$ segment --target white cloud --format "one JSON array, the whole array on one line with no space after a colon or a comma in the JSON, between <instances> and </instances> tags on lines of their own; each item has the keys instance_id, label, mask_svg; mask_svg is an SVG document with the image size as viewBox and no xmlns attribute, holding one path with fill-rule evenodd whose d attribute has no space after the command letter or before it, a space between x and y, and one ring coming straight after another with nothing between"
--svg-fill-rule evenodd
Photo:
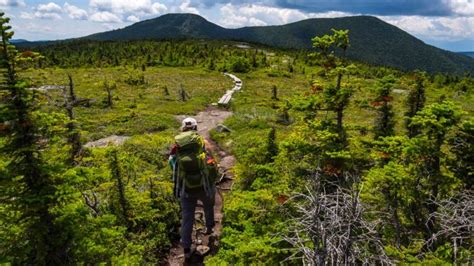
<instances>
[{"instance_id":1,"label":"white cloud","mask_svg":"<svg viewBox=\"0 0 474 266\"><path fill-rule=\"evenodd\" d=\"M309 13L308 16L312 18L334 18L339 17L356 16L361 14L350 13L338 11L327 11L329 12L319 13Z\"/></svg>"},{"instance_id":2,"label":"white cloud","mask_svg":"<svg viewBox=\"0 0 474 266\"><path fill-rule=\"evenodd\" d=\"M418 37L423 39L456 41L470 38L474 38L474 0L451 0L449 3L453 9L458 15L449 17L406 16L378 16L379 18L400 28ZM279 8L255 4L237 5L229 3L224 5L220 9L220 24L227 27L259 26L266 25L280 25L298 21L310 18L328 18L359 15L344 12L332 11L321 13L306 13L293 9Z\"/></svg>"},{"instance_id":3,"label":"white cloud","mask_svg":"<svg viewBox=\"0 0 474 266\"><path fill-rule=\"evenodd\" d=\"M65 2L64 7L65 12L67 13L70 18L77 20L86 20L88 16L87 12L84 10L76 6L72 5L68 4L70 3Z\"/></svg>"},{"instance_id":4,"label":"white cloud","mask_svg":"<svg viewBox=\"0 0 474 266\"><path fill-rule=\"evenodd\" d=\"M0 0L0 7L20 7L25 6L25 2L22 0Z\"/></svg>"},{"instance_id":5,"label":"white cloud","mask_svg":"<svg viewBox=\"0 0 474 266\"><path fill-rule=\"evenodd\" d=\"M381 19L421 38L426 38L438 40L445 40L454 41L469 38L474 38L474 17L433 17L411 16L382 16Z\"/></svg>"},{"instance_id":6,"label":"white cloud","mask_svg":"<svg viewBox=\"0 0 474 266\"><path fill-rule=\"evenodd\" d=\"M130 16L128 16L126 20L130 22L138 22L141 20L137 17L132 15Z\"/></svg>"},{"instance_id":7,"label":"white cloud","mask_svg":"<svg viewBox=\"0 0 474 266\"><path fill-rule=\"evenodd\" d=\"M20 12L20 18L25 19L33 19L35 18L34 14L26 12Z\"/></svg>"},{"instance_id":8,"label":"white cloud","mask_svg":"<svg viewBox=\"0 0 474 266\"><path fill-rule=\"evenodd\" d=\"M273 25L280 25L298 21L314 17L338 17L351 15L348 13L332 11L323 13L306 13L293 9L272 7L253 4L239 6L228 3L220 8L221 16L220 22L223 26L230 27L256 26Z\"/></svg>"},{"instance_id":9,"label":"white cloud","mask_svg":"<svg viewBox=\"0 0 474 266\"><path fill-rule=\"evenodd\" d=\"M47 13L61 13L62 11L61 7L58 5L52 2L47 3L49 4L39 4L36 9L38 12Z\"/></svg>"},{"instance_id":10,"label":"white cloud","mask_svg":"<svg viewBox=\"0 0 474 266\"><path fill-rule=\"evenodd\" d=\"M50 2L46 4L39 4L36 8L32 8L36 11L33 14L24 12L21 13L21 18L30 19L36 19L34 18L40 19L57 20L62 19L61 15L60 15L63 11L61 7L53 2Z\"/></svg>"},{"instance_id":11,"label":"white cloud","mask_svg":"<svg viewBox=\"0 0 474 266\"><path fill-rule=\"evenodd\" d=\"M40 19L57 20L58 20L62 19L61 15L57 14L58 13L54 13L42 12L38 11L34 13L34 17Z\"/></svg>"},{"instance_id":12,"label":"white cloud","mask_svg":"<svg viewBox=\"0 0 474 266\"><path fill-rule=\"evenodd\" d=\"M24 30L31 33L37 33L48 32L52 32L53 30L51 27L42 25L39 25L35 23L28 23L24 25L23 26Z\"/></svg>"},{"instance_id":13,"label":"white cloud","mask_svg":"<svg viewBox=\"0 0 474 266\"><path fill-rule=\"evenodd\" d=\"M167 11L168 9L164 4L158 3L153 3L151 7L152 14L161 14Z\"/></svg>"},{"instance_id":14,"label":"white cloud","mask_svg":"<svg viewBox=\"0 0 474 266\"><path fill-rule=\"evenodd\" d=\"M191 6L191 2L190 0L186 0L182 2L178 9L180 11L178 12L187 13L200 14L198 9L194 7Z\"/></svg>"},{"instance_id":15,"label":"white cloud","mask_svg":"<svg viewBox=\"0 0 474 266\"><path fill-rule=\"evenodd\" d=\"M465 16L474 16L474 1L470 0L444 0L447 1L452 10L456 15Z\"/></svg>"},{"instance_id":16,"label":"white cloud","mask_svg":"<svg viewBox=\"0 0 474 266\"><path fill-rule=\"evenodd\" d=\"M166 11L167 9L165 5L157 2L153 3L149 0L90 0L90 7L99 11L104 11L116 14L127 14L133 13L134 15L157 14Z\"/></svg>"},{"instance_id":17,"label":"white cloud","mask_svg":"<svg viewBox=\"0 0 474 266\"><path fill-rule=\"evenodd\" d=\"M120 18L116 15L112 13L105 11L103 12L97 12L91 15L89 18L91 21L105 23L118 23L122 22Z\"/></svg>"}]
</instances>

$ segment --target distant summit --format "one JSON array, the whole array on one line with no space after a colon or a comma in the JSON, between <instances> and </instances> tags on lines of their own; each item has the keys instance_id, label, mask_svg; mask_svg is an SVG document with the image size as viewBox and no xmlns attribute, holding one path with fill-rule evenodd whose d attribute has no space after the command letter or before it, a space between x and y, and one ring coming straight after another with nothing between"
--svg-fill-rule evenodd
<instances>
[{"instance_id":1,"label":"distant summit","mask_svg":"<svg viewBox=\"0 0 474 266\"><path fill-rule=\"evenodd\" d=\"M27 40L23 39L13 39L9 41L13 44L21 43L24 43L29 42Z\"/></svg>"},{"instance_id":2,"label":"distant summit","mask_svg":"<svg viewBox=\"0 0 474 266\"><path fill-rule=\"evenodd\" d=\"M200 16L193 14L167 14L156 18L139 22L125 28L91 35L86 37L87 39L100 40L129 40L152 39L187 39L191 38L204 39L219 39L222 35L226 33L226 29L210 22Z\"/></svg>"},{"instance_id":3,"label":"distant summit","mask_svg":"<svg viewBox=\"0 0 474 266\"><path fill-rule=\"evenodd\" d=\"M457 52L460 54L468 56L474 58L474 51L468 51L464 52Z\"/></svg>"},{"instance_id":4,"label":"distant summit","mask_svg":"<svg viewBox=\"0 0 474 266\"><path fill-rule=\"evenodd\" d=\"M235 29L226 29L208 21L200 16L193 14L167 14L156 18L139 22L125 28L89 35L80 39L86 39L103 41L108 40L139 40L143 39L156 40L181 39L206 39L242 41L252 43L257 43L280 48L301 49L312 49L311 38L330 33L332 28L337 29L349 29L351 46L348 52L348 57L352 59L362 61L370 64L393 67L405 70L413 70L418 69L430 72L445 72L462 74L466 72L474 73L474 59L467 56L447 51L428 45L402 30L377 18L369 16L360 16L336 18L321 18L309 19L285 25L275 26L246 27Z\"/></svg>"}]
</instances>

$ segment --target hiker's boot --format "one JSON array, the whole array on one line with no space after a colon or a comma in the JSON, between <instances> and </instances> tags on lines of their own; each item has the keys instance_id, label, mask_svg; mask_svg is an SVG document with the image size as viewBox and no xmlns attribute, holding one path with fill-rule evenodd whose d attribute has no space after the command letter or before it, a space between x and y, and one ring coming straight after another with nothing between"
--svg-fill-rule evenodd
<instances>
[{"instance_id":1,"label":"hiker's boot","mask_svg":"<svg viewBox=\"0 0 474 266\"><path fill-rule=\"evenodd\" d=\"M192 253L193 253L191 248L184 248L184 257L186 261L190 259L192 255Z\"/></svg>"}]
</instances>

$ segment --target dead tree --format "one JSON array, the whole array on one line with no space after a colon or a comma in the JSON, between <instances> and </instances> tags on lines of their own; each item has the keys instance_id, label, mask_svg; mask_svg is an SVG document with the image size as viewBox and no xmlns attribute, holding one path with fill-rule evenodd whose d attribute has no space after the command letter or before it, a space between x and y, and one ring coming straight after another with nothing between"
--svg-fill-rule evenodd
<instances>
[{"instance_id":1,"label":"dead tree","mask_svg":"<svg viewBox=\"0 0 474 266\"><path fill-rule=\"evenodd\" d=\"M464 262L458 261L458 252L460 247L464 247L468 250L474 250L473 235L474 237L474 192L471 190L467 190L455 196L435 203L438 207L436 212L431 214L430 220L435 219L439 224L439 229L427 242L425 246L429 247L436 246L436 243L441 239L451 241L453 246L453 257L452 259L454 264L463 264Z\"/></svg>"},{"instance_id":2,"label":"dead tree","mask_svg":"<svg viewBox=\"0 0 474 266\"><path fill-rule=\"evenodd\" d=\"M165 97L170 96L170 93L168 87L165 85L163 89L164 91L163 92Z\"/></svg>"},{"instance_id":3,"label":"dead tree","mask_svg":"<svg viewBox=\"0 0 474 266\"><path fill-rule=\"evenodd\" d=\"M77 123L75 122L75 118L74 111L73 107L76 101L76 97L74 93L74 84L71 75L68 75L69 81L69 96L66 88L63 89L64 107L66 111L69 121L66 126L68 133L68 138L67 143L71 146L70 155L68 161L70 165L76 164L76 159L82 152L82 144L80 138L81 138Z\"/></svg>"},{"instance_id":4,"label":"dead tree","mask_svg":"<svg viewBox=\"0 0 474 266\"><path fill-rule=\"evenodd\" d=\"M101 212L99 207L100 203L98 199L97 194L93 191L89 193L85 192L83 192L81 193L84 199L86 205L93 211L92 215L96 217L97 216L101 215Z\"/></svg>"},{"instance_id":5,"label":"dead tree","mask_svg":"<svg viewBox=\"0 0 474 266\"><path fill-rule=\"evenodd\" d=\"M73 105L77 100L74 89L74 85L72 77L69 73L68 75L69 83L69 100Z\"/></svg>"},{"instance_id":6,"label":"dead tree","mask_svg":"<svg viewBox=\"0 0 474 266\"><path fill-rule=\"evenodd\" d=\"M306 192L294 196L292 200L296 205L299 216L293 218L293 225L290 229L291 233L283 238L295 248L295 253L287 259L302 259L304 265L370 265L374 264L387 265L393 264L384 251L384 246L377 232L376 228L378 223L366 221L363 217L365 210L359 199L359 190L351 189L346 189L339 187L332 193L326 193L321 183L321 179L317 173Z\"/></svg>"},{"instance_id":7,"label":"dead tree","mask_svg":"<svg viewBox=\"0 0 474 266\"><path fill-rule=\"evenodd\" d=\"M182 85L181 83L180 88L180 97L181 101L185 102L186 101L190 98L190 95L185 91L183 86Z\"/></svg>"},{"instance_id":8,"label":"dead tree","mask_svg":"<svg viewBox=\"0 0 474 266\"><path fill-rule=\"evenodd\" d=\"M273 85L272 88L272 95L271 99L276 101L280 100L278 98L278 90L276 85Z\"/></svg>"},{"instance_id":9,"label":"dead tree","mask_svg":"<svg viewBox=\"0 0 474 266\"><path fill-rule=\"evenodd\" d=\"M112 108L113 106L112 92L116 89L116 85L115 83L109 84L106 80L104 83L104 89L106 90L107 94L107 107Z\"/></svg>"}]
</instances>

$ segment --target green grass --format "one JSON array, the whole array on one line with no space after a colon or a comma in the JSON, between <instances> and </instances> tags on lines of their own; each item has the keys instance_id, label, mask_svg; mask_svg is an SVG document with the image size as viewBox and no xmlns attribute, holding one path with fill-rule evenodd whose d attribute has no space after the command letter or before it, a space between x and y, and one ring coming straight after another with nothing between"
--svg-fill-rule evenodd
<instances>
[{"instance_id":1,"label":"green grass","mask_svg":"<svg viewBox=\"0 0 474 266\"><path fill-rule=\"evenodd\" d=\"M170 128L174 128L179 125L174 116L180 114L192 114L203 109L209 104L217 101L226 90L232 87L232 81L218 72L209 72L200 68L185 68L149 67L144 73L146 83L142 85L130 85L125 82L130 75L138 75L142 71L121 67L112 68L46 69L29 71L24 74L34 86L49 85L68 85L67 73L73 76L77 97L93 99L92 107L78 107L74 109L83 134L87 140L93 140L113 134L124 135L135 135L150 132L157 132ZM113 108L108 108L104 102L108 98L101 82L106 81L117 83L117 88L113 93ZM181 102L179 94L181 85L190 96L190 100ZM56 100L61 101L60 92L56 91L49 92ZM164 96L164 86L168 87L170 95Z\"/></svg>"},{"instance_id":2,"label":"green grass","mask_svg":"<svg viewBox=\"0 0 474 266\"><path fill-rule=\"evenodd\" d=\"M235 114L224 122L232 133L211 132L211 136L223 147L233 153L237 159L233 192L226 198L224 228L219 252L208 260L209 264L225 261L247 264L249 258L253 260L260 259L262 264L274 264L290 255L289 245L281 240L278 234L286 230L288 221L285 206L278 201L290 196L304 186L304 167L314 167L312 158L317 156L303 146L319 140L304 123L303 113L291 108L292 125L277 124L277 116L285 104L295 105L303 98L311 97L311 84L314 79L322 88L335 84L335 78L326 79L319 76L321 68L296 64L294 73L287 73L283 55L272 56L271 67L257 69L244 74L236 74L243 82L243 89L235 94L230 107ZM104 68L78 68L68 69L50 68L23 72L22 76L30 80L32 86L51 85L68 85L67 73L73 74L77 98L88 98L93 100L90 107L75 107L76 118L84 141L94 140L114 134L134 136L119 148L123 157L124 168L136 178L135 182L140 189L153 180L158 183L158 189L167 188L157 197L168 212L151 209L156 216L140 217L146 210L133 215L135 220L147 224L162 219L169 214L177 215L176 203L171 198L170 170L166 163L168 147L179 124L175 115L194 114L220 98L225 91L233 87L232 80L216 71L208 71L201 67L148 67L145 71L124 67ZM370 104L375 96L374 88L377 81L374 69L358 64L361 71L357 74L344 77L342 87L351 87L354 93L344 114L344 122L351 144L347 150L359 152L368 158L370 149L363 145L364 140L372 139L371 131L376 113ZM442 86L426 81L427 104L435 102L442 98L450 99L458 103L468 116L472 116L472 93L457 90L456 85ZM89 179L101 178L109 171L106 152L94 148L92 153L83 159L91 173ZM405 134L403 120L407 93L392 93L397 135ZM280 149L280 155L268 160L268 138L271 126L276 128L276 142ZM395 89L407 91L414 86L411 75L393 71L397 78ZM108 108L105 103L107 95L103 86L103 81L116 82L117 88L113 93L113 108ZM128 193L136 206L145 206L139 199L149 200L142 191L129 189ZM164 227L157 231L162 233L159 240L162 255L168 253L162 243L170 243ZM86 185L92 191L111 184L110 180ZM126 81L144 74L145 84L131 85ZM181 85L191 97L187 102L180 101L179 93ZM335 114L320 110L314 117L315 121ZM51 91L51 98L61 103L61 91ZM271 99L273 85L278 88L278 100ZM302 145L295 148L302 150L292 154L287 145ZM60 108L46 104L41 108L58 110ZM164 96L164 87L168 88L170 95ZM173 216L171 223L178 221L178 216ZM145 251L143 259L152 253ZM125 249L114 253L129 252ZM364 134L360 128L364 128L368 134ZM48 98L40 97L45 103ZM156 237L144 236L149 240ZM136 244L143 245L140 239Z\"/></svg>"}]
</instances>

